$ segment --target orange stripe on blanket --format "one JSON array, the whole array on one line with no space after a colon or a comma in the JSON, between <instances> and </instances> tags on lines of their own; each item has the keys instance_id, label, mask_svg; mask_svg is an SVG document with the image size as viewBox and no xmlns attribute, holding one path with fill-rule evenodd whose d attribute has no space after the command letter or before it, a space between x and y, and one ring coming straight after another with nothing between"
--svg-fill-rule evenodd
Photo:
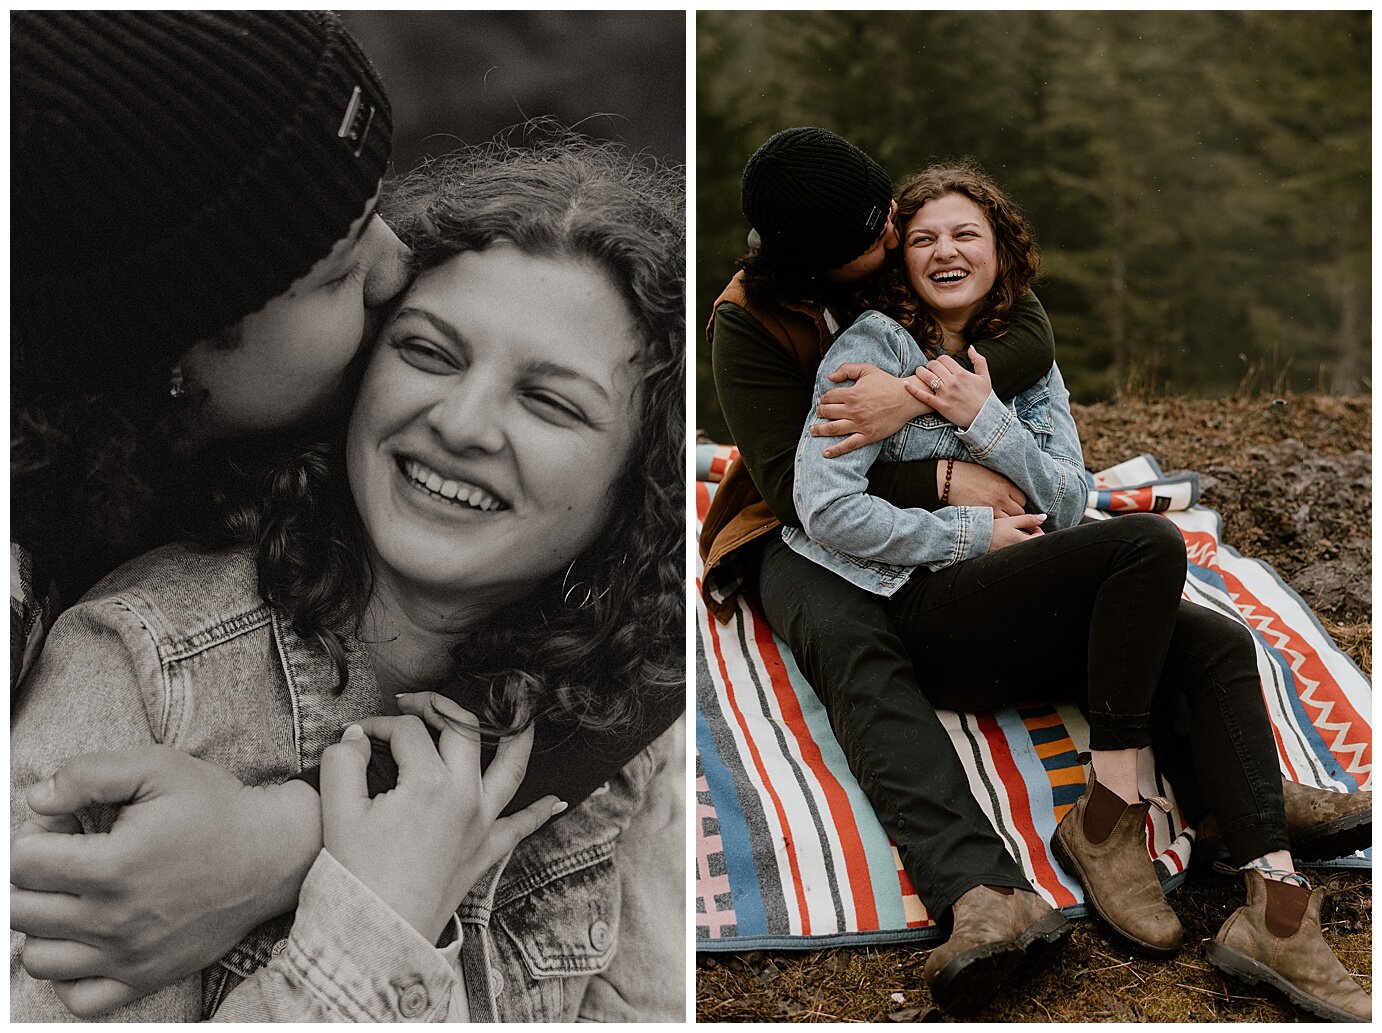
<instances>
[{"instance_id":1,"label":"orange stripe on blanket","mask_svg":"<svg viewBox=\"0 0 1382 1033\"><path fill-rule=\"evenodd\" d=\"M725 687L726 697L763 788L767 793L777 816L780 828L784 830L782 849L786 855L791 876L790 881L794 891L802 926L802 935L811 935L810 919L805 896L800 865L791 836L784 835L789 826L781 800L768 778L760 753L748 731L747 722L737 702L721 646L719 633L714 620L707 620L705 625L709 630L722 682ZM744 615L741 609L740 618Z\"/></svg>"},{"instance_id":2,"label":"orange stripe on blanket","mask_svg":"<svg viewBox=\"0 0 1382 1033\"><path fill-rule=\"evenodd\" d=\"M896 844L890 841L890 847L898 879L903 905L904 921L907 928L924 928L933 924L927 911L904 868Z\"/></svg>"},{"instance_id":3,"label":"orange stripe on blanket","mask_svg":"<svg viewBox=\"0 0 1382 1033\"><path fill-rule=\"evenodd\" d=\"M803 759L814 774L827 803L844 858L849 888L852 892L857 925L861 931L879 928L879 920L865 851L847 794L828 766L806 723L799 701L766 621L753 619L755 642L778 704L782 721L793 735Z\"/></svg>"},{"instance_id":4,"label":"orange stripe on blanket","mask_svg":"<svg viewBox=\"0 0 1382 1033\"><path fill-rule=\"evenodd\" d=\"M698 521L703 522L709 507L710 501L710 492L707 483L702 481L696 481L696 511Z\"/></svg>"},{"instance_id":5,"label":"orange stripe on blanket","mask_svg":"<svg viewBox=\"0 0 1382 1033\"><path fill-rule=\"evenodd\" d=\"M1080 785L1086 781L1085 774L1080 766L1062 769L1048 772L1048 778L1053 786Z\"/></svg>"},{"instance_id":6,"label":"orange stripe on blanket","mask_svg":"<svg viewBox=\"0 0 1382 1033\"><path fill-rule=\"evenodd\" d=\"M1012 757L1006 738L996 720L988 713L976 713L974 717L987 742L994 767L1006 790L1012 813L1020 818L1013 822L1014 830L1025 841L1032 869L1038 883L1051 889L1057 899L1056 907L1073 906L1077 902L1061 883L1049 861L1046 846L1030 823L1020 820L1021 816L1030 815L1032 810L1024 779Z\"/></svg>"},{"instance_id":7,"label":"orange stripe on blanket","mask_svg":"<svg viewBox=\"0 0 1382 1033\"><path fill-rule=\"evenodd\" d=\"M1058 726L1064 724L1058 712L1053 712L1028 718L1024 718L1024 723L1029 730L1035 730Z\"/></svg>"}]
</instances>

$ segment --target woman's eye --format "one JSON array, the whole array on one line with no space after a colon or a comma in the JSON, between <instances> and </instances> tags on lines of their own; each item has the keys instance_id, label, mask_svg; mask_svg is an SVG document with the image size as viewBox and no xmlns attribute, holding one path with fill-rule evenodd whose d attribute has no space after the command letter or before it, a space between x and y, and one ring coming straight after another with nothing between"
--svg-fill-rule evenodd
<instances>
[{"instance_id":1,"label":"woman's eye","mask_svg":"<svg viewBox=\"0 0 1382 1033\"><path fill-rule=\"evenodd\" d=\"M543 418L560 425L582 424L590 422L579 408L562 397L543 391L534 391L528 393L525 397L530 408Z\"/></svg>"},{"instance_id":2,"label":"woman's eye","mask_svg":"<svg viewBox=\"0 0 1382 1033\"><path fill-rule=\"evenodd\" d=\"M450 354L422 339L416 338L406 338L392 343L393 347L397 350L404 361L418 369L431 373L446 373L455 372L459 367Z\"/></svg>"}]
</instances>

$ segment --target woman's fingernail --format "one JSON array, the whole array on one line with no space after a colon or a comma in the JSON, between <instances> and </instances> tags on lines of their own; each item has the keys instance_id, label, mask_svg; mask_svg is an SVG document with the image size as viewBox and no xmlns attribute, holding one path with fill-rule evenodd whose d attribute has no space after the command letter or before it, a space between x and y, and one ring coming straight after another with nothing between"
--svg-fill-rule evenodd
<instances>
[{"instance_id":1,"label":"woman's fingernail","mask_svg":"<svg viewBox=\"0 0 1382 1033\"><path fill-rule=\"evenodd\" d=\"M1042 513L1037 515L1036 518L1039 523L1047 519L1047 514Z\"/></svg>"},{"instance_id":2,"label":"woman's fingernail","mask_svg":"<svg viewBox=\"0 0 1382 1033\"><path fill-rule=\"evenodd\" d=\"M552 806L550 815L555 816L567 810L568 805L565 801L557 800Z\"/></svg>"},{"instance_id":3,"label":"woman's fingernail","mask_svg":"<svg viewBox=\"0 0 1382 1033\"><path fill-rule=\"evenodd\" d=\"M354 740L364 738L365 734L360 725L356 724L350 724L344 731L342 735L342 741L349 740Z\"/></svg>"}]
</instances>

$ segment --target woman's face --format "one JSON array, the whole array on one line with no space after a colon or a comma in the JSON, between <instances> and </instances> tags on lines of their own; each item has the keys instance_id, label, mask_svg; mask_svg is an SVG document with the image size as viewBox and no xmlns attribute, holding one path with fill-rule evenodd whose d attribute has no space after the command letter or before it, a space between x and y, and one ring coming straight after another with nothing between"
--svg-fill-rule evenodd
<instances>
[{"instance_id":1,"label":"woman's face","mask_svg":"<svg viewBox=\"0 0 1382 1033\"><path fill-rule=\"evenodd\" d=\"M910 284L924 304L941 323L961 327L980 310L995 281L998 267L993 230L982 208L964 194L946 194L924 204L907 225L903 242L904 256Z\"/></svg>"},{"instance_id":2,"label":"woman's face","mask_svg":"<svg viewBox=\"0 0 1382 1033\"><path fill-rule=\"evenodd\" d=\"M634 440L636 331L629 309L604 270L584 260L532 256L504 243L480 252L465 252L420 275L383 332L366 371L348 432L347 461L351 489L378 561L405 583L438 593L485 591L485 605L497 606L521 598L547 577L562 570L598 537L609 516L611 484L629 459Z\"/></svg>"}]
</instances>

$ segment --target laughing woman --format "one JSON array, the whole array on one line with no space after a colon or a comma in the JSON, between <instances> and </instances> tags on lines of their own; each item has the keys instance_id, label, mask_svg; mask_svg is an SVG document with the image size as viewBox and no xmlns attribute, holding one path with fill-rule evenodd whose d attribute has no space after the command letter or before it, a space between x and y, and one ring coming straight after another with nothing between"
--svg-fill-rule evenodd
<instances>
[{"instance_id":1,"label":"laughing woman","mask_svg":"<svg viewBox=\"0 0 1382 1033\"><path fill-rule=\"evenodd\" d=\"M1059 864L1083 885L1088 906L1129 946L1155 957L1170 957L1182 947L1183 927L1166 900L1146 848L1147 802L1137 789L1137 751L1158 741L1160 758L1191 821L1213 821L1229 857L1243 870L1248 899L1207 947L1207 959L1231 976L1280 988L1300 1007L1333 1020L1366 1021L1371 997L1353 982L1320 933L1321 890L1312 890L1293 862L1324 832L1331 808L1348 801L1358 819L1370 811L1370 795L1350 798L1282 781L1251 636L1234 620L1181 599L1186 570L1185 544L1175 526L1159 515L1142 513L1081 525L1087 493L1079 438L1058 367L1006 405L993 393L987 363L971 345L977 335L1002 337L1011 307L1035 281L1039 255L1024 219L1003 191L975 166L928 167L904 183L895 206L902 256L887 266L874 303L834 344L821 363L816 400L834 385L827 372L847 363L871 363L908 379L908 390L933 411L881 442L830 459L808 416L796 457L795 501L804 529L783 533L791 548L881 597L915 664L922 693L939 709L986 711L1021 700L1078 701L1088 716L1091 769L1085 793L1060 821L1051 844ZM1028 512L1006 517L984 507L943 505L939 511L904 510L866 493L869 464L916 458L971 459L1009 478L1026 495ZM1034 923L1024 936L1058 937L1060 918L1034 894L1016 886ZM932 974L975 947L957 937L927 959ZM1170 733L1180 705L1190 714L1188 741L1176 743ZM1367 844L1370 818L1356 822L1349 851Z\"/></svg>"},{"instance_id":2,"label":"laughing woman","mask_svg":"<svg viewBox=\"0 0 1382 1033\"><path fill-rule=\"evenodd\" d=\"M250 786L278 783L322 760L321 804L301 781L276 788L324 845L302 884L295 926L263 969L234 956L107 1016L114 1019L551 1021L680 1019L681 940L681 723L661 732L599 792L568 806L552 794L501 817L526 771L559 763L559 749L529 751L544 727L567 727L594 738L627 734L655 704L682 695L684 227L679 173L573 138L525 151L494 145L422 169L394 192L393 221L414 251L419 276L377 342L343 439L280 457L225 503L217 550L171 545L120 568L57 623L13 719L12 830L26 819L25 791L73 754L162 743L218 764ZM52 983L91 975L32 940L12 957L12 1019L67 1018ZM371 798L364 782L371 739L387 745L399 767L398 787ZM85 832L109 828L111 814L86 814Z\"/></svg>"}]
</instances>

